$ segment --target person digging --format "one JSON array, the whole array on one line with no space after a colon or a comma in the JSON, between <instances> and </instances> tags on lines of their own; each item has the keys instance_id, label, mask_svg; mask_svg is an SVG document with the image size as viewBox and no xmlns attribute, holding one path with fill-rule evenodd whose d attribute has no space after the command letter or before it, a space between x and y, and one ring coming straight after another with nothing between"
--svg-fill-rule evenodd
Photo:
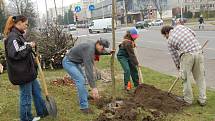
<instances>
[{"instance_id":1,"label":"person digging","mask_svg":"<svg viewBox=\"0 0 215 121\"><path fill-rule=\"evenodd\" d=\"M121 65L123 69L124 73L124 89L128 91L130 91L132 87L131 86L131 81L130 77L131 75L134 85L134 87L137 87L139 84L139 80L138 71L137 67L140 66L134 51L135 46L135 42L134 41L138 38L138 34L136 29L135 28L131 28L133 29L128 30L125 35L124 38L123 42L119 45L119 50L117 54L117 58Z\"/></svg>"},{"instance_id":2,"label":"person digging","mask_svg":"<svg viewBox=\"0 0 215 121\"><path fill-rule=\"evenodd\" d=\"M179 100L187 102L188 105L191 105L193 102L193 98L192 87L191 82L193 78L196 82L198 86L199 90L199 97L197 101L197 103L201 106L205 106L206 104L206 85L205 78L204 59L203 52L200 43L197 41L195 32L189 28L185 26L181 25L178 25L174 28L170 26L166 26L162 27L161 32L162 35L167 39L168 47L169 51L178 70L180 76L183 81L183 98L178 98Z\"/></svg>"},{"instance_id":3,"label":"person digging","mask_svg":"<svg viewBox=\"0 0 215 121\"><path fill-rule=\"evenodd\" d=\"M76 46L70 49L68 53L65 56L62 62L63 67L66 71L71 77L75 82L77 88L79 99L80 110L85 114L93 114L93 111L89 108L88 99L88 94L87 90L85 86L85 80L83 72L81 68L81 65L84 64L86 76L89 84L92 89L92 97L95 99L99 99L100 97L98 90L96 86L95 80L93 72L94 59L95 55L102 55L105 48L109 48L110 43L105 39L100 39L95 42L83 43Z\"/></svg>"}]
</instances>

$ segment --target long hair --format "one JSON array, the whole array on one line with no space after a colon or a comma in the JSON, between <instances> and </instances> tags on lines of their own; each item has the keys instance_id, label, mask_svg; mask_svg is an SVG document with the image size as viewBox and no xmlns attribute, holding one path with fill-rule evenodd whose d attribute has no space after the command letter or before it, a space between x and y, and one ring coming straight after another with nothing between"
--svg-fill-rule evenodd
<instances>
[{"instance_id":1,"label":"long hair","mask_svg":"<svg viewBox=\"0 0 215 121\"><path fill-rule=\"evenodd\" d=\"M20 21L23 22L27 21L27 17L26 17L22 15L17 15L19 16L9 16L6 22L4 30L4 37L7 37L8 35L11 31L13 27L16 23Z\"/></svg>"},{"instance_id":2,"label":"long hair","mask_svg":"<svg viewBox=\"0 0 215 121\"><path fill-rule=\"evenodd\" d=\"M124 39L127 39L133 41L135 40L131 37L131 35L129 31L127 31L124 37Z\"/></svg>"}]
</instances>

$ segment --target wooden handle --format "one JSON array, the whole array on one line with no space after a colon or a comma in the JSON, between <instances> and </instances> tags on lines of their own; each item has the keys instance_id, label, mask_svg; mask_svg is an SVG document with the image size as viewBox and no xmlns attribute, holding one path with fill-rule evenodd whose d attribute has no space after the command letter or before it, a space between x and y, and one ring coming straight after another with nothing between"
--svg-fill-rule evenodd
<instances>
[{"instance_id":1,"label":"wooden handle","mask_svg":"<svg viewBox=\"0 0 215 121\"><path fill-rule=\"evenodd\" d=\"M202 51L203 49L207 44L209 41L210 40L206 40L203 45L201 49Z\"/></svg>"},{"instance_id":2,"label":"wooden handle","mask_svg":"<svg viewBox=\"0 0 215 121\"><path fill-rule=\"evenodd\" d=\"M141 69L138 65L138 73L140 82L143 83L143 78ZM139 62L139 60L137 56L138 56L137 51L135 48L134 50L136 54L137 61ZM137 46L136 45L136 47L137 47Z\"/></svg>"},{"instance_id":3,"label":"wooden handle","mask_svg":"<svg viewBox=\"0 0 215 121\"><path fill-rule=\"evenodd\" d=\"M142 72L140 67L138 67L139 79L141 82L142 83L143 83L143 79Z\"/></svg>"},{"instance_id":4,"label":"wooden handle","mask_svg":"<svg viewBox=\"0 0 215 121\"><path fill-rule=\"evenodd\" d=\"M170 93L175 85L179 79L179 77L177 77L177 78L171 86L168 91L168 93Z\"/></svg>"},{"instance_id":5,"label":"wooden handle","mask_svg":"<svg viewBox=\"0 0 215 121\"><path fill-rule=\"evenodd\" d=\"M35 57L36 61L36 62L38 66L39 72L41 76L41 78L43 85L45 93L45 96L48 96L48 92L46 83L44 74L42 70L40 62L38 56Z\"/></svg>"}]
</instances>

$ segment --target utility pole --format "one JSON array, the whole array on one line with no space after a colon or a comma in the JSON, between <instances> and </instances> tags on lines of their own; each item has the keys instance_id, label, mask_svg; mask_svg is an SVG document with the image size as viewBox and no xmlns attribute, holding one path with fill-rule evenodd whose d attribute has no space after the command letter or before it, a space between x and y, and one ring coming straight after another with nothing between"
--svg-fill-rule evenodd
<instances>
[{"instance_id":1,"label":"utility pole","mask_svg":"<svg viewBox=\"0 0 215 121\"><path fill-rule=\"evenodd\" d=\"M104 20L104 7L103 2L105 1L102 0L101 4L102 2L102 17Z\"/></svg>"},{"instance_id":2,"label":"utility pole","mask_svg":"<svg viewBox=\"0 0 215 121\"><path fill-rule=\"evenodd\" d=\"M46 12L46 19L47 31L48 29L48 24L49 26L48 19L48 11L47 4L47 0L45 0Z\"/></svg>"},{"instance_id":3,"label":"utility pole","mask_svg":"<svg viewBox=\"0 0 215 121\"><path fill-rule=\"evenodd\" d=\"M181 21L183 21L183 0L181 0L180 4L181 2Z\"/></svg>"},{"instance_id":4,"label":"utility pole","mask_svg":"<svg viewBox=\"0 0 215 121\"><path fill-rule=\"evenodd\" d=\"M56 27L57 25L57 21L58 17L56 4L56 0L54 0L55 9L56 17Z\"/></svg>"},{"instance_id":5,"label":"utility pole","mask_svg":"<svg viewBox=\"0 0 215 121\"><path fill-rule=\"evenodd\" d=\"M63 0L62 1L62 22L64 26L65 22L64 24L64 18L65 14L64 13Z\"/></svg>"},{"instance_id":6,"label":"utility pole","mask_svg":"<svg viewBox=\"0 0 215 121\"><path fill-rule=\"evenodd\" d=\"M123 0L124 13L124 20L126 27L128 26L127 19L127 11L125 3L125 0Z\"/></svg>"},{"instance_id":7,"label":"utility pole","mask_svg":"<svg viewBox=\"0 0 215 121\"><path fill-rule=\"evenodd\" d=\"M112 91L113 96L113 100L117 99L116 98L116 85L115 78L114 67L115 53L116 52L114 52L111 57L111 73L112 83L113 91L112 89L113 93ZM112 49L115 50L115 19L116 11L115 4L116 0L112 0L112 41L113 39L112 44Z\"/></svg>"}]
</instances>

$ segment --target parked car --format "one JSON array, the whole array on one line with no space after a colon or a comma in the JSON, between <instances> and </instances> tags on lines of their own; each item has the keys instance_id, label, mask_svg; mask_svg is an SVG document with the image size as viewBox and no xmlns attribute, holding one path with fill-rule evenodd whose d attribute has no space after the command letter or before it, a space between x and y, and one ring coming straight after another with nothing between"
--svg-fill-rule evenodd
<instances>
[{"instance_id":1,"label":"parked car","mask_svg":"<svg viewBox=\"0 0 215 121\"><path fill-rule=\"evenodd\" d=\"M152 22L152 26L159 26L163 25L163 20L162 19L158 19L153 21Z\"/></svg>"},{"instance_id":2,"label":"parked car","mask_svg":"<svg viewBox=\"0 0 215 121\"><path fill-rule=\"evenodd\" d=\"M135 25L135 26L137 29L141 28L139 29L144 29L146 26L147 28L151 26L149 23L150 23L150 22L146 20L147 21L138 21Z\"/></svg>"},{"instance_id":3,"label":"parked car","mask_svg":"<svg viewBox=\"0 0 215 121\"><path fill-rule=\"evenodd\" d=\"M67 25L69 26L69 31L75 31L76 29L76 25L72 24Z\"/></svg>"},{"instance_id":4,"label":"parked car","mask_svg":"<svg viewBox=\"0 0 215 121\"><path fill-rule=\"evenodd\" d=\"M181 22L181 24L183 24L187 22L189 20L186 18L178 18L177 20Z\"/></svg>"}]
</instances>

